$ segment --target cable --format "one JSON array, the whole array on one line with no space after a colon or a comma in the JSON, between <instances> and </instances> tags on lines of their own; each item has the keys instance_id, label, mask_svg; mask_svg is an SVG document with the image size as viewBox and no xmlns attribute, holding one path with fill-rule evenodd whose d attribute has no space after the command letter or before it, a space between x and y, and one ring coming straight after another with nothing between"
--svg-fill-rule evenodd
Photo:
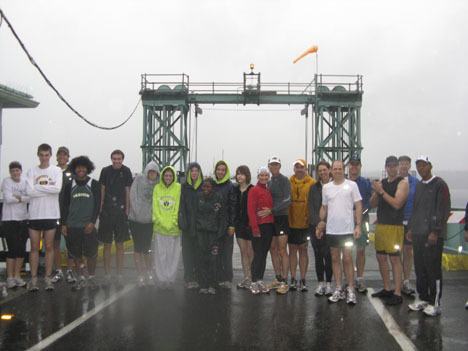
<instances>
[{"instance_id":1,"label":"cable","mask_svg":"<svg viewBox=\"0 0 468 351\"><path fill-rule=\"evenodd\" d=\"M131 113L124 121L119 124L115 126L108 127L99 125L87 119L74 108L71 105L54 86L42 70L28 51L23 43L17 34L12 25L7 18L1 8L0 11L0 26L4 19L10 29L10 30L28 58L31 63L39 72L47 84L56 94L61 101L73 112L81 119L85 122L94 127L99 129L108 130L113 130L118 128L122 126L128 122L134 114L141 100L141 96L139 99L135 107Z\"/></svg>"}]
</instances>

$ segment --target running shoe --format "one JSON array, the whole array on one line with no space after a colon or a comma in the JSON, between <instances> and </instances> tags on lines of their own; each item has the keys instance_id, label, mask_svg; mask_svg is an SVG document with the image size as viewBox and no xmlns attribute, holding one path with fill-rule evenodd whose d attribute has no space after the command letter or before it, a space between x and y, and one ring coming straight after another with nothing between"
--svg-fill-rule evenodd
<instances>
[{"instance_id":1,"label":"running shoe","mask_svg":"<svg viewBox=\"0 0 468 351\"><path fill-rule=\"evenodd\" d=\"M32 280L30 280L27 287L29 292L35 292L39 290L37 277L33 278L30 279Z\"/></svg>"},{"instance_id":2,"label":"running shoe","mask_svg":"<svg viewBox=\"0 0 468 351\"><path fill-rule=\"evenodd\" d=\"M468 299L465 304L465 309L467 309L468 311Z\"/></svg>"},{"instance_id":3,"label":"running shoe","mask_svg":"<svg viewBox=\"0 0 468 351\"><path fill-rule=\"evenodd\" d=\"M215 295L216 293L216 289L213 287L209 287L208 290L208 294Z\"/></svg>"},{"instance_id":4,"label":"running shoe","mask_svg":"<svg viewBox=\"0 0 468 351\"><path fill-rule=\"evenodd\" d=\"M199 291L200 294L208 294L209 293L207 288L201 288Z\"/></svg>"},{"instance_id":5,"label":"running shoe","mask_svg":"<svg viewBox=\"0 0 468 351\"><path fill-rule=\"evenodd\" d=\"M77 291L81 290L86 287L86 281L84 277L82 277L84 276L80 277L72 287L72 291Z\"/></svg>"},{"instance_id":6,"label":"running shoe","mask_svg":"<svg viewBox=\"0 0 468 351\"><path fill-rule=\"evenodd\" d=\"M16 282L15 278L7 278L6 285L7 288L10 289L16 288Z\"/></svg>"},{"instance_id":7,"label":"running shoe","mask_svg":"<svg viewBox=\"0 0 468 351\"><path fill-rule=\"evenodd\" d=\"M429 304L424 308L423 312L425 315L433 317L437 316L441 314L441 308L438 306L434 306Z\"/></svg>"},{"instance_id":8,"label":"running shoe","mask_svg":"<svg viewBox=\"0 0 468 351\"><path fill-rule=\"evenodd\" d=\"M270 290L268 286L262 281L261 280L257 282L258 287L261 293L264 294L269 294Z\"/></svg>"},{"instance_id":9,"label":"running shoe","mask_svg":"<svg viewBox=\"0 0 468 351\"><path fill-rule=\"evenodd\" d=\"M356 295L353 288L349 287L347 287L346 302L349 305L355 305L357 302Z\"/></svg>"},{"instance_id":10,"label":"running shoe","mask_svg":"<svg viewBox=\"0 0 468 351\"><path fill-rule=\"evenodd\" d=\"M326 287L324 282L319 282L319 283L314 293L317 297L325 295Z\"/></svg>"},{"instance_id":11,"label":"running shoe","mask_svg":"<svg viewBox=\"0 0 468 351\"><path fill-rule=\"evenodd\" d=\"M146 282L147 286L152 286L152 287L156 286L155 280L153 276L152 275L148 275L147 277L147 281Z\"/></svg>"},{"instance_id":12,"label":"running shoe","mask_svg":"<svg viewBox=\"0 0 468 351\"><path fill-rule=\"evenodd\" d=\"M50 277L46 277L44 278L45 286L45 290L48 291L53 291L54 289L53 282L51 278Z\"/></svg>"},{"instance_id":13,"label":"running shoe","mask_svg":"<svg viewBox=\"0 0 468 351\"><path fill-rule=\"evenodd\" d=\"M99 288L99 285L98 285L95 277L93 276L89 276L88 278L87 285L89 290L95 290Z\"/></svg>"},{"instance_id":14,"label":"running shoe","mask_svg":"<svg viewBox=\"0 0 468 351\"><path fill-rule=\"evenodd\" d=\"M404 295L409 296L411 296L415 294L415 290L411 287L409 280L405 280L403 283L401 291Z\"/></svg>"},{"instance_id":15,"label":"running shoe","mask_svg":"<svg viewBox=\"0 0 468 351\"><path fill-rule=\"evenodd\" d=\"M252 282L250 289L251 293L255 295L259 294L261 292L259 286L257 282Z\"/></svg>"},{"instance_id":16,"label":"running shoe","mask_svg":"<svg viewBox=\"0 0 468 351\"><path fill-rule=\"evenodd\" d=\"M331 296L333 294L333 290L332 286L330 282L327 282L326 284L325 291L325 295L327 296Z\"/></svg>"},{"instance_id":17,"label":"running shoe","mask_svg":"<svg viewBox=\"0 0 468 351\"><path fill-rule=\"evenodd\" d=\"M328 298L328 301L332 303L334 303L339 302L339 301L344 299L345 298L345 294L344 293L340 288L336 288L332 295Z\"/></svg>"},{"instance_id":18,"label":"running shoe","mask_svg":"<svg viewBox=\"0 0 468 351\"><path fill-rule=\"evenodd\" d=\"M388 290L382 289L381 290L372 294L371 296L377 298L388 298L394 295L392 290Z\"/></svg>"},{"instance_id":19,"label":"running shoe","mask_svg":"<svg viewBox=\"0 0 468 351\"><path fill-rule=\"evenodd\" d=\"M276 290L277 294L283 295L288 293L289 289L289 285L284 281L283 280L280 284L280 285Z\"/></svg>"},{"instance_id":20,"label":"running shoe","mask_svg":"<svg viewBox=\"0 0 468 351\"><path fill-rule=\"evenodd\" d=\"M367 288L365 282L363 278L358 278L356 281L356 289L359 293L363 293L363 294L367 292Z\"/></svg>"},{"instance_id":21,"label":"running shoe","mask_svg":"<svg viewBox=\"0 0 468 351\"><path fill-rule=\"evenodd\" d=\"M27 283L21 278L15 278L16 286L18 287L22 287L26 286Z\"/></svg>"},{"instance_id":22,"label":"running shoe","mask_svg":"<svg viewBox=\"0 0 468 351\"><path fill-rule=\"evenodd\" d=\"M308 288L306 284L306 280L305 279L301 279L300 284L299 290L302 292L307 292L308 290Z\"/></svg>"},{"instance_id":23,"label":"running shoe","mask_svg":"<svg viewBox=\"0 0 468 351\"><path fill-rule=\"evenodd\" d=\"M140 288L142 288L146 286L145 279L143 276L139 276L138 278L137 285Z\"/></svg>"},{"instance_id":24,"label":"running shoe","mask_svg":"<svg viewBox=\"0 0 468 351\"><path fill-rule=\"evenodd\" d=\"M198 289L199 287L198 283L194 281L191 281L186 283L186 289L191 290Z\"/></svg>"},{"instance_id":25,"label":"running shoe","mask_svg":"<svg viewBox=\"0 0 468 351\"><path fill-rule=\"evenodd\" d=\"M295 278L291 278L289 286L289 289L292 291L296 291L297 289L297 282Z\"/></svg>"},{"instance_id":26,"label":"running shoe","mask_svg":"<svg viewBox=\"0 0 468 351\"><path fill-rule=\"evenodd\" d=\"M249 289L251 284L251 280L248 278L244 278L242 281L237 284L237 288L240 289Z\"/></svg>"},{"instance_id":27,"label":"running shoe","mask_svg":"<svg viewBox=\"0 0 468 351\"><path fill-rule=\"evenodd\" d=\"M269 289L272 290L276 289L280 287L281 283L278 279L275 278L268 286Z\"/></svg>"},{"instance_id":28,"label":"running shoe","mask_svg":"<svg viewBox=\"0 0 468 351\"><path fill-rule=\"evenodd\" d=\"M391 306L398 305L402 303L403 302L403 298L401 296L393 294L393 295L385 300L385 304Z\"/></svg>"},{"instance_id":29,"label":"running shoe","mask_svg":"<svg viewBox=\"0 0 468 351\"><path fill-rule=\"evenodd\" d=\"M409 310L414 311L421 311L425 309L428 305L428 302L418 299L420 298L415 298L417 299L412 303L408 305Z\"/></svg>"},{"instance_id":30,"label":"running shoe","mask_svg":"<svg viewBox=\"0 0 468 351\"><path fill-rule=\"evenodd\" d=\"M222 281L224 282L220 282L218 285L223 288L227 289L231 289L232 287L232 283L229 281Z\"/></svg>"},{"instance_id":31,"label":"running shoe","mask_svg":"<svg viewBox=\"0 0 468 351\"><path fill-rule=\"evenodd\" d=\"M76 279L74 275L72 270L68 269L67 268L66 275L66 280L68 284L71 284L76 283Z\"/></svg>"},{"instance_id":32,"label":"running shoe","mask_svg":"<svg viewBox=\"0 0 468 351\"><path fill-rule=\"evenodd\" d=\"M55 273L51 280L51 282L55 284L56 283L60 282L59 281L63 279L64 275L63 276L63 271L61 269L57 269Z\"/></svg>"}]
</instances>

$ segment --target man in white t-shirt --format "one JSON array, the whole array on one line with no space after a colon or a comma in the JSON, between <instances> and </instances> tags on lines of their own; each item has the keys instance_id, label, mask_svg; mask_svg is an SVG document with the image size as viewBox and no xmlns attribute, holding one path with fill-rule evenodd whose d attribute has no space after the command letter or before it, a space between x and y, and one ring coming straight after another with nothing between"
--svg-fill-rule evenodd
<instances>
[{"instance_id":1,"label":"man in white t-shirt","mask_svg":"<svg viewBox=\"0 0 468 351\"><path fill-rule=\"evenodd\" d=\"M345 178L344 173L344 165L342 161L334 161L332 165L332 171L333 181L323 186L322 195L322 206L320 210L320 221L317 227L316 232L317 238L321 238L325 230L327 242L331 250L333 274L336 284L336 288L333 294L329 297L329 301L334 303L344 299L345 297L348 304L356 304L356 296L354 290L354 267L352 257L352 248L354 240L359 238L361 233L362 205L360 192L356 183ZM342 262L348 286L346 296L342 288L342 275L341 266Z\"/></svg>"},{"instance_id":2,"label":"man in white t-shirt","mask_svg":"<svg viewBox=\"0 0 468 351\"><path fill-rule=\"evenodd\" d=\"M37 154L39 158L40 164L30 169L27 173L27 194L30 198L29 213L29 233L31 245L31 249L29 258L31 269L31 280L28 285L29 291L38 291L37 275L41 234L44 242L46 253L45 259L46 263L45 285L45 290L54 290L51 278L52 270L54 259L54 243L55 233L60 216L59 201L59 196L62 186L62 172L60 168L50 164L50 158L53 152L49 144L41 144L38 148Z\"/></svg>"}]
</instances>

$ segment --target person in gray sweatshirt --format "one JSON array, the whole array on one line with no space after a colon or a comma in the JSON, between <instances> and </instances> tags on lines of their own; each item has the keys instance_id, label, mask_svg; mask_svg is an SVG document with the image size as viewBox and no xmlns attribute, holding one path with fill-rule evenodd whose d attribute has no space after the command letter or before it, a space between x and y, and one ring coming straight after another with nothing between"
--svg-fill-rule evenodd
<instances>
[{"instance_id":1,"label":"person in gray sweatshirt","mask_svg":"<svg viewBox=\"0 0 468 351\"><path fill-rule=\"evenodd\" d=\"M146 285L154 285L154 281L152 271L152 262L150 256L150 250L153 230L152 217L152 209L153 189L157 182L159 175L159 170L157 165L153 160L146 165L143 173L136 176L130 189L130 203L129 220L130 230L134 243L134 261L139 275L138 280L138 286L143 287Z\"/></svg>"}]
</instances>

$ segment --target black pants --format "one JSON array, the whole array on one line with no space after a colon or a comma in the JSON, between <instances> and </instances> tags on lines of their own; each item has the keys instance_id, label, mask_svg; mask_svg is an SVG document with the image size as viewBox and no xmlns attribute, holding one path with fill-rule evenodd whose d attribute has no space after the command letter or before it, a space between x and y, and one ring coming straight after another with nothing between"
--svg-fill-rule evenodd
<instances>
[{"instance_id":1,"label":"black pants","mask_svg":"<svg viewBox=\"0 0 468 351\"><path fill-rule=\"evenodd\" d=\"M311 243L314 251L315 261L315 268L318 282L324 282L324 275L326 278L326 282L331 282L332 278L332 261L331 256L330 249L327 243L325 235L323 235L321 239L318 239L315 234L315 227L312 227L311 238Z\"/></svg>"},{"instance_id":2,"label":"black pants","mask_svg":"<svg viewBox=\"0 0 468 351\"><path fill-rule=\"evenodd\" d=\"M226 234L220 239L219 246L219 253L217 261L218 269L218 281L220 282L227 281L232 282L233 278L233 270L232 259L234 243L234 239L233 236L228 236L230 235Z\"/></svg>"},{"instance_id":3,"label":"black pants","mask_svg":"<svg viewBox=\"0 0 468 351\"><path fill-rule=\"evenodd\" d=\"M201 288L216 287L217 283L218 263L218 257L220 256L219 245L219 241L213 238L213 233L198 233L198 256L199 270L198 268L199 283Z\"/></svg>"},{"instance_id":4,"label":"black pants","mask_svg":"<svg viewBox=\"0 0 468 351\"><path fill-rule=\"evenodd\" d=\"M194 282L199 280L198 274L199 264L198 265L199 254L198 241L197 236L186 233L182 233L182 254L184 270L184 282Z\"/></svg>"},{"instance_id":5,"label":"black pants","mask_svg":"<svg viewBox=\"0 0 468 351\"><path fill-rule=\"evenodd\" d=\"M260 237L253 237L252 240L253 252L254 250L254 256L251 269L252 273L252 281L255 282L259 280L263 280L265 270L266 266L267 255L271 245L273 235L275 231L274 224L270 223L265 224L260 224L259 227L261 235Z\"/></svg>"},{"instance_id":6,"label":"black pants","mask_svg":"<svg viewBox=\"0 0 468 351\"><path fill-rule=\"evenodd\" d=\"M416 288L420 299L425 301L432 305L439 306L442 293L442 263L443 239L439 238L435 245L429 245L427 242L427 237L424 235L418 235L413 234L413 249L416 280Z\"/></svg>"},{"instance_id":7,"label":"black pants","mask_svg":"<svg viewBox=\"0 0 468 351\"><path fill-rule=\"evenodd\" d=\"M28 237L28 229L26 221L4 221L2 223L3 231L6 241L8 249L6 257L10 259L24 258L26 255L26 244Z\"/></svg>"}]
</instances>

